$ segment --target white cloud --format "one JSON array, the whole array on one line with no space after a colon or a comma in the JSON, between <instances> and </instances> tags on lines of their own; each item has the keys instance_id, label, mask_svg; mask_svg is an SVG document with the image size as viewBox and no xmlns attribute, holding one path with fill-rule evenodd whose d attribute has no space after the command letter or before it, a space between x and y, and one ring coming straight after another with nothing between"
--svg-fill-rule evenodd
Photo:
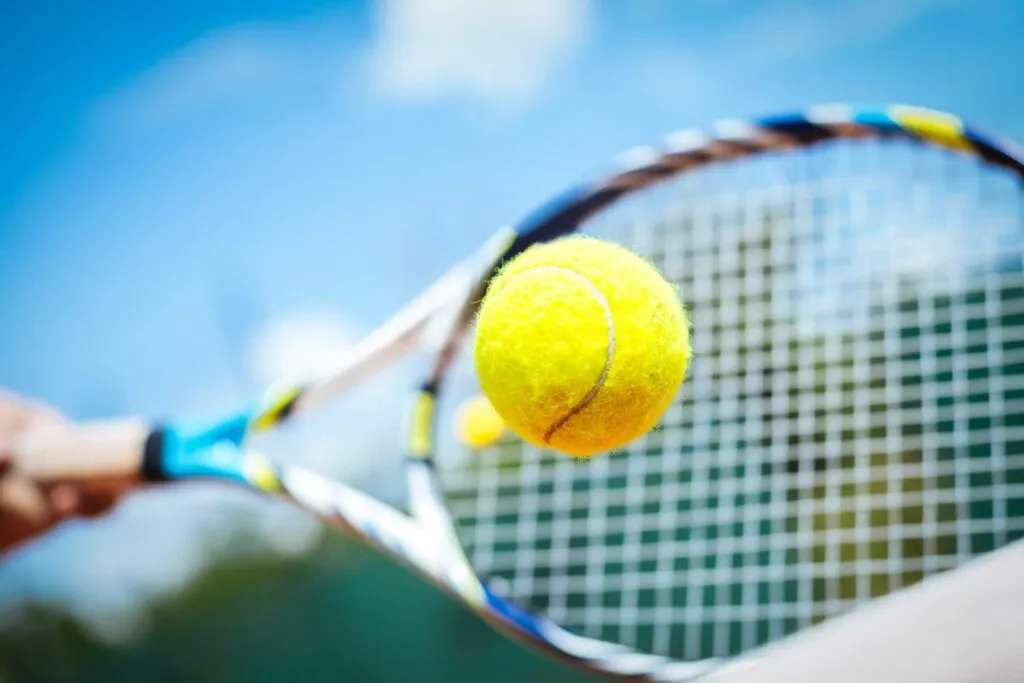
<instances>
[{"instance_id":1,"label":"white cloud","mask_svg":"<svg viewBox=\"0 0 1024 683\"><path fill-rule=\"evenodd\" d=\"M372 87L380 93L401 102L421 102L453 97L496 103L523 103L535 96L582 43L591 19L590 0L379 0L377 26L368 51ZM345 19L340 12L321 12L293 21L238 26L212 33L184 47L108 96L96 106L92 122L109 131L147 130L203 116L240 102L256 102L297 83L305 90L318 89L329 97L350 74L351 58L357 48L346 42Z\"/></svg>"},{"instance_id":2,"label":"white cloud","mask_svg":"<svg viewBox=\"0 0 1024 683\"><path fill-rule=\"evenodd\" d=\"M290 56L272 31L241 28L213 34L185 48L123 87L100 104L97 114L102 122L117 126L158 125L207 111L211 108L253 93L282 77L288 68Z\"/></svg>"},{"instance_id":3,"label":"white cloud","mask_svg":"<svg viewBox=\"0 0 1024 683\"><path fill-rule=\"evenodd\" d=\"M499 105L521 105L536 98L584 44L597 13L592 0L378 0L376 30L366 53L371 84L378 93L396 102L419 103L453 99ZM234 27L211 34L187 46L113 93L97 107L97 121L114 130L151 128L216 111L222 107L279 91L283 84L297 83L336 94L339 81L347 77L352 47L344 42L343 21L335 13L323 12L295 21ZM723 72L801 59L884 38L918 18L943 7L965 4L964 0L769 0L745 11L698 53L692 45L650 45L628 62L638 65L640 86L656 90L681 81L721 82ZM673 6L667 1L640 1L629 11L650 16L649 23L664 21L659 15ZM732 12L744 5L734 0L701 0L707 5Z\"/></svg>"},{"instance_id":4,"label":"white cloud","mask_svg":"<svg viewBox=\"0 0 1024 683\"><path fill-rule=\"evenodd\" d=\"M352 49L343 39L344 12L324 11L294 20L238 25L210 33L185 46L125 84L98 104L94 113L94 123L112 128L150 128L208 114L222 107L279 94L283 86L298 84L332 94L343 76L347 57Z\"/></svg>"},{"instance_id":5,"label":"white cloud","mask_svg":"<svg viewBox=\"0 0 1024 683\"><path fill-rule=\"evenodd\" d=\"M261 387L281 381L301 381L351 348L358 340L358 333L340 318L330 313L298 313L271 322L258 332L252 341L247 357L247 366L252 379Z\"/></svg>"},{"instance_id":6,"label":"white cloud","mask_svg":"<svg viewBox=\"0 0 1024 683\"><path fill-rule=\"evenodd\" d=\"M583 41L589 24L591 8L589 0L382 0L379 5L379 34L370 51L371 74L382 93L397 100L417 102L432 101L452 97L483 101L490 104L514 104L526 102L535 96Z\"/></svg>"}]
</instances>

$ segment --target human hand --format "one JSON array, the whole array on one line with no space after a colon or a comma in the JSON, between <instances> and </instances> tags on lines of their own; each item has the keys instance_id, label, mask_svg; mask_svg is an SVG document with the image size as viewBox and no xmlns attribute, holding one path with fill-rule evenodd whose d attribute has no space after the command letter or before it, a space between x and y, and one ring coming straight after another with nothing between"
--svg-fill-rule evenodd
<instances>
[{"instance_id":1,"label":"human hand","mask_svg":"<svg viewBox=\"0 0 1024 683\"><path fill-rule=\"evenodd\" d=\"M24 439L51 433L72 432L75 424L51 406L0 389L0 553L44 533L63 520L73 516L94 516L106 512L132 483L127 481L118 486L107 486L100 490L94 490L72 483L65 483L43 486L37 484L19 472L17 444Z\"/></svg>"}]
</instances>

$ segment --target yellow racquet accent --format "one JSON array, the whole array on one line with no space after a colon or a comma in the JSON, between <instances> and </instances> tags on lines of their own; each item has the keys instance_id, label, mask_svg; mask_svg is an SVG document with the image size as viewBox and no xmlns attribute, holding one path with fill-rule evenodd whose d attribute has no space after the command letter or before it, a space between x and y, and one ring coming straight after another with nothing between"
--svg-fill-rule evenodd
<instances>
[{"instance_id":1,"label":"yellow racquet accent","mask_svg":"<svg viewBox=\"0 0 1024 683\"><path fill-rule=\"evenodd\" d=\"M890 108L890 116L906 128L922 138L941 145L970 152L973 148L963 136L963 124L959 118L945 113L923 108L900 105Z\"/></svg>"},{"instance_id":2,"label":"yellow racquet accent","mask_svg":"<svg viewBox=\"0 0 1024 683\"><path fill-rule=\"evenodd\" d=\"M275 492L281 490L281 482L269 463L263 456L255 453L250 453L246 455L243 467L243 472L247 481L254 486L263 491L270 492Z\"/></svg>"},{"instance_id":3,"label":"yellow racquet accent","mask_svg":"<svg viewBox=\"0 0 1024 683\"><path fill-rule=\"evenodd\" d=\"M414 404L407 453L408 457L425 458L430 457L432 448L432 422L435 403L434 395L421 391L417 396Z\"/></svg>"},{"instance_id":4,"label":"yellow racquet accent","mask_svg":"<svg viewBox=\"0 0 1024 683\"><path fill-rule=\"evenodd\" d=\"M271 428L281 421L287 409L302 391L302 388L293 388L284 392L274 395L273 402L257 414L252 421L251 428L254 431L264 431Z\"/></svg>"}]
</instances>

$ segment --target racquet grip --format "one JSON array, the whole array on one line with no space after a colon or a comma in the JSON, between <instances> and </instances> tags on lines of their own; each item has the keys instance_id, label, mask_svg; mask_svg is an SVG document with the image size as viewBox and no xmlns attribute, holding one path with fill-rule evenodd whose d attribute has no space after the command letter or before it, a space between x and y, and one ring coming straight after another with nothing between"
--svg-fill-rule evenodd
<instances>
[{"instance_id":1,"label":"racquet grip","mask_svg":"<svg viewBox=\"0 0 1024 683\"><path fill-rule=\"evenodd\" d=\"M145 423L134 418L59 426L46 430L36 430L13 443L13 464L15 471L39 484L51 484L71 482L87 485L138 479L142 473L145 446L152 429Z\"/></svg>"}]
</instances>

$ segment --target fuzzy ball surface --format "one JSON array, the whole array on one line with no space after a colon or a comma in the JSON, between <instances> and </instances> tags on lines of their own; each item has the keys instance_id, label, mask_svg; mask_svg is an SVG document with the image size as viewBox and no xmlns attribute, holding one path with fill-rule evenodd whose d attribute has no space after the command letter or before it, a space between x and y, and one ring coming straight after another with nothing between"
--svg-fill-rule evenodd
<instances>
[{"instance_id":1,"label":"fuzzy ball surface","mask_svg":"<svg viewBox=\"0 0 1024 683\"><path fill-rule=\"evenodd\" d=\"M691 356L689 319L677 291L653 265L623 246L594 238L574 236L531 247L505 265L490 282L477 319L474 358L482 390L509 428L528 442L583 458L624 446L653 428L671 403L685 377Z\"/></svg>"},{"instance_id":2,"label":"fuzzy ball surface","mask_svg":"<svg viewBox=\"0 0 1024 683\"><path fill-rule=\"evenodd\" d=\"M490 446L497 442L505 432L506 428L505 423L485 395L477 395L467 400L461 404L455 415L455 426L457 439L466 447L472 450L479 450Z\"/></svg>"}]
</instances>

